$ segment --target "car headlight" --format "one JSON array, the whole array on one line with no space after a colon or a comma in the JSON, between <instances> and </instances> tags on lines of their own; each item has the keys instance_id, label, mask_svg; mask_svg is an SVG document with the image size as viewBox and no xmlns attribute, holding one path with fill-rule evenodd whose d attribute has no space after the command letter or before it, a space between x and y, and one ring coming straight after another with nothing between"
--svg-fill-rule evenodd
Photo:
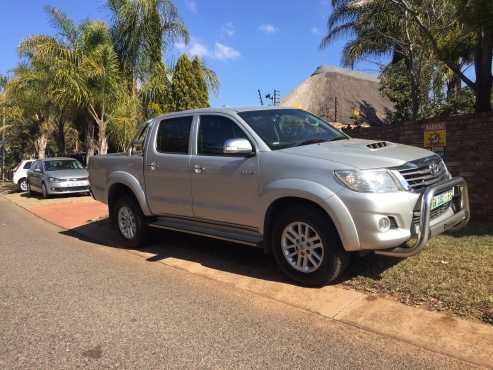
<instances>
[{"instance_id":1,"label":"car headlight","mask_svg":"<svg viewBox=\"0 0 493 370\"><path fill-rule=\"evenodd\" d=\"M367 193L380 193L395 192L404 190L402 186L389 170L383 169L381 170L336 170L335 175L340 182L353 191Z\"/></svg>"},{"instance_id":2,"label":"car headlight","mask_svg":"<svg viewBox=\"0 0 493 370\"><path fill-rule=\"evenodd\" d=\"M62 179L61 179L53 177L49 177L48 180L50 182L63 182L66 180Z\"/></svg>"}]
</instances>

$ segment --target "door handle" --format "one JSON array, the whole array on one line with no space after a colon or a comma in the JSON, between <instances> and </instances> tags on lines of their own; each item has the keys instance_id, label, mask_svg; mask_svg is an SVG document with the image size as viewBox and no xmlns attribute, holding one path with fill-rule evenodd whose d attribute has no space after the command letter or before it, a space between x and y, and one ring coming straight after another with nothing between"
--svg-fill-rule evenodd
<instances>
[{"instance_id":1,"label":"door handle","mask_svg":"<svg viewBox=\"0 0 493 370\"><path fill-rule=\"evenodd\" d=\"M197 174L201 174L205 172L206 169L205 168L200 166L201 165L194 165L193 168L193 173Z\"/></svg>"},{"instance_id":2,"label":"door handle","mask_svg":"<svg viewBox=\"0 0 493 370\"><path fill-rule=\"evenodd\" d=\"M159 166L156 162L150 162L152 163L148 163L147 166L152 170L154 170L160 167Z\"/></svg>"}]
</instances>

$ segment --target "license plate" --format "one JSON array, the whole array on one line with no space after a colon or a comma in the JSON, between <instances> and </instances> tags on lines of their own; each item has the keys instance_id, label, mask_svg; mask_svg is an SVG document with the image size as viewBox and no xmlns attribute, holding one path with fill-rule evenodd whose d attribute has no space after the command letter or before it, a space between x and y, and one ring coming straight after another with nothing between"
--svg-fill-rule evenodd
<instances>
[{"instance_id":1,"label":"license plate","mask_svg":"<svg viewBox=\"0 0 493 370\"><path fill-rule=\"evenodd\" d=\"M73 182L69 185L72 187L77 187L86 186L88 185L87 182L83 181L78 181L80 182Z\"/></svg>"},{"instance_id":2,"label":"license plate","mask_svg":"<svg viewBox=\"0 0 493 370\"><path fill-rule=\"evenodd\" d=\"M431 210L435 209L445 204L449 203L452 199L454 195L454 190L452 189L448 191L440 194L436 196L432 199Z\"/></svg>"}]
</instances>

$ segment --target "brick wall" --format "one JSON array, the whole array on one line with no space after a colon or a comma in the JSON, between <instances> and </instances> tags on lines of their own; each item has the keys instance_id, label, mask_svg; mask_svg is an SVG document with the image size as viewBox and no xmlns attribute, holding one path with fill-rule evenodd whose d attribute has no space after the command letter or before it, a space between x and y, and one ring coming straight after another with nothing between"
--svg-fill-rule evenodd
<instances>
[{"instance_id":1,"label":"brick wall","mask_svg":"<svg viewBox=\"0 0 493 370\"><path fill-rule=\"evenodd\" d=\"M386 140L399 143L423 147L424 127L426 123L445 123L447 132L447 146L444 160L454 176L463 176L467 181L469 186L472 214L474 220L493 222L493 113L483 113L442 118L437 118L416 122L408 122L393 126L381 127L359 128L344 131L351 136L357 138Z\"/></svg>"}]
</instances>

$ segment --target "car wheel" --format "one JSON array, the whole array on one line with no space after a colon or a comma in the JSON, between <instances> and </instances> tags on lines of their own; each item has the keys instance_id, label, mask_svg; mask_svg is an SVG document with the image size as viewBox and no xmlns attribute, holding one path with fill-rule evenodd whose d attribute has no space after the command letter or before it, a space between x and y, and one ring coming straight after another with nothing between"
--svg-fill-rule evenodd
<instances>
[{"instance_id":1,"label":"car wheel","mask_svg":"<svg viewBox=\"0 0 493 370\"><path fill-rule=\"evenodd\" d=\"M42 187L42 196L45 200L46 199L50 196L49 195L45 184L43 182Z\"/></svg>"},{"instance_id":2,"label":"car wheel","mask_svg":"<svg viewBox=\"0 0 493 370\"><path fill-rule=\"evenodd\" d=\"M337 280L345 270L349 262L349 255L343 248L337 231L325 213L315 207L300 205L292 208L287 212L280 214L274 223L272 233L272 245L274 257L279 267L288 277L297 282L309 286L322 286Z\"/></svg>"},{"instance_id":3,"label":"car wheel","mask_svg":"<svg viewBox=\"0 0 493 370\"><path fill-rule=\"evenodd\" d=\"M130 247L139 247L145 242L146 232L145 218L136 200L130 196L126 196L119 198L113 210L113 220L121 236Z\"/></svg>"},{"instance_id":4,"label":"car wheel","mask_svg":"<svg viewBox=\"0 0 493 370\"><path fill-rule=\"evenodd\" d=\"M31 186L27 180L27 192L28 196L31 196L29 197L33 196L33 192L31 188Z\"/></svg>"},{"instance_id":5,"label":"car wheel","mask_svg":"<svg viewBox=\"0 0 493 370\"><path fill-rule=\"evenodd\" d=\"M17 184L17 188L18 192L26 192L28 190L28 186L27 179L25 178L23 178L19 180Z\"/></svg>"}]
</instances>

